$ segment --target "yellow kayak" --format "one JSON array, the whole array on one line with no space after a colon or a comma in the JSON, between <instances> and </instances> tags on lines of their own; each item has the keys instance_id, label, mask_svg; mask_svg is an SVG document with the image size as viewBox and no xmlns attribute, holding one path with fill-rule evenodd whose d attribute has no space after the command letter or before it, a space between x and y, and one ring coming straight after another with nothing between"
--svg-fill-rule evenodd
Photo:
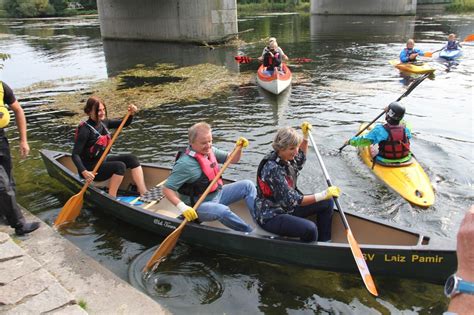
<instances>
[{"instance_id":1,"label":"yellow kayak","mask_svg":"<svg viewBox=\"0 0 474 315\"><path fill-rule=\"evenodd\" d=\"M359 147L359 153L365 164L369 166L376 175L391 188L411 203L421 207L428 207L434 204L434 193L429 178L414 157L409 161L412 163L403 163L403 165L391 166L385 166L377 163L373 166L373 160L370 153L370 146ZM359 130L363 129L368 124L362 124ZM372 128L370 127L362 134L366 133Z\"/></svg>"},{"instance_id":2,"label":"yellow kayak","mask_svg":"<svg viewBox=\"0 0 474 315\"><path fill-rule=\"evenodd\" d=\"M424 62L413 64L415 63L401 63L398 59L396 60L389 60L390 64L394 66L401 71L406 72L408 72L418 74L431 73L435 71L435 68L433 68L427 63L422 63Z\"/></svg>"}]
</instances>

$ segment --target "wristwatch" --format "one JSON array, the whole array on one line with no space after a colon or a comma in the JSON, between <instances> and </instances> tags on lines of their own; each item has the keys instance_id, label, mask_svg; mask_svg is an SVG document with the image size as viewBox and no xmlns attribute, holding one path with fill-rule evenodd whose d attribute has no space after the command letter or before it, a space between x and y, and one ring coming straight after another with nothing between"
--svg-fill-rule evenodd
<instances>
[{"instance_id":1,"label":"wristwatch","mask_svg":"<svg viewBox=\"0 0 474 315\"><path fill-rule=\"evenodd\" d=\"M455 274L454 274L447 278L444 288L444 293L447 297L451 298L458 294L463 293L474 295L474 283L466 281L459 277Z\"/></svg>"}]
</instances>

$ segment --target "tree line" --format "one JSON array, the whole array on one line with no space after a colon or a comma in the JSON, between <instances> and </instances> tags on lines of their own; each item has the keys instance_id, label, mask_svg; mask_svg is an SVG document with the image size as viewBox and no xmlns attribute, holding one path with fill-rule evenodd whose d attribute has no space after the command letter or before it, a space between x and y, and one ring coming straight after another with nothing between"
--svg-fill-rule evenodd
<instances>
[{"instance_id":1,"label":"tree line","mask_svg":"<svg viewBox=\"0 0 474 315\"><path fill-rule=\"evenodd\" d=\"M65 16L88 13L93 13L97 11L97 0L0 0L0 7L2 10L1 15L7 17L23 18L28 17L44 17Z\"/></svg>"},{"instance_id":2,"label":"tree line","mask_svg":"<svg viewBox=\"0 0 474 315\"><path fill-rule=\"evenodd\" d=\"M0 17L12 17L16 18L37 17L72 16L70 15L97 13L97 0L0 0ZM305 4L308 5L310 0L237 0L237 4L242 11L284 11L293 10Z\"/></svg>"}]
</instances>

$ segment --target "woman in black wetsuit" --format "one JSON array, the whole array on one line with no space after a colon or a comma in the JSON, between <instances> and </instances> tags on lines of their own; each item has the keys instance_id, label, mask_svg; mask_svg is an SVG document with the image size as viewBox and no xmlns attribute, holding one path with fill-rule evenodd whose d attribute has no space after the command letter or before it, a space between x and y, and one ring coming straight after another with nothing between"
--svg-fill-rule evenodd
<instances>
[{"instance_id":1,"label":"woman in black wetsuit","mask_svg":"<svg viewBox=\"0 0 474 315\"><path fill-rule=\"evenodd\" d=\"M147 191L144 180L143 170L136 156L130 154L112 155L108 155L98 170L97 174L93 174L92 171L105 149L111 138L110 133L108 129L118 128L122 120L120 119L108 119L105 104L97 97L93 96L88 99L83 111L89 116L89 120L81 122L76 131L72 157L73 161L76 166L81 177L90 182L94 180L99 181L110 179L109 186L109 194L116 198L118 189L122 181L127 168L131 169L132 178L136 185L140 195L144 195ZM133 116L137 110L136 105L129 105L128 110L131 114L124 126L128 126L132 122Z\"/></svg>"}]
</instances>

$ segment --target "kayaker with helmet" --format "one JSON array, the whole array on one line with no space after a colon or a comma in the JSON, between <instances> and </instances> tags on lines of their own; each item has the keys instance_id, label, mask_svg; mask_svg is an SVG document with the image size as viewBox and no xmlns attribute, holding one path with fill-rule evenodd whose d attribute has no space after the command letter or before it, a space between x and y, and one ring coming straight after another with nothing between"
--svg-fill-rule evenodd
<instances>
[{"instance_id":1,"label":"kayaker with helmet","mask_svg":"<svg viewBox=\"0 0 474 315\"><path fill-rule=\"evenodd\" d=\"M279 47L275 37L270 37L269 41L267 46L262 50L262 55L257 59L262 62L265 68L265 72L269 75L273 73L275 66L279 70L283 60L288 60L287 56L280 47Z\"/></svg>"},{"instance_id":2,"label":"kayaker with helmet","mask_svg":"<svg viewBox=\"0 0 474 315\"><path fill-rule=\"evenodd\" d=\"M297 188L297 178L306 160L309 133L312 126L306 122L302 124L303 138L295 129L288 127L279 129L272 143L273 151L266 155L260 163L257 172L257 196L255 204L255 212L256 220L261 227L267 231L283 236L300 238L302 242L312 242L316 241L325 242L331 240L331 228L334 203L331 197L338 197L341 191L337 186L332 186L325 190L312 194L304 194ZM316 216L315 222L307 217L311 216Z\"/></svg>"},{"instance_id":3,"label":"kayaker with helmet","mask_svg":"<svg viewBox=\"0 0 474 315\"><path fill-rule=\"evenodd\" d=\"M40 222L27 223L16 200L16 195L15 184L12 172L12 161L9 144L6 134L5 128L10 124L10 115L6 105L12 110L14 114L19 135L19 148L21 157L26 159L30 150L27 140L27 124L23 109L14 94L12 89L5 83L0 81L0 216L5 218L7 223L15 230L16 235L23 235L31 232L39 228Z\"/></svg>"},{"instance_id":4,"label":"kayaker with helmet","mask_svg":"<svg viewBox=\"0 0 474 315\"><path fill-rule=\"evenodd\" d=\"M88 181L103 181L109 179L108 192L111 196L116 197L120 185L124 177L127 168L131 169L131 175L134 182L140 195L144 195L147 191L144 180L143 171L137 157L131 154L108 155L105 160L99 168L97 174L93 174L92 171L102 155L111 139L109 129L118 128L123 120L119 119L108 119L106 107L105 103L97 97L93 96L87 100L84 111L88 116L87 121L82 121L76 129L74 140L74 146L72 152L72 159L81 177ZM124 126L130 125L137 110L136 105L129 105L128 110L131 114Z\"/></svg>"},{"instance_id":5,"label":"kayaker with helmet","mask_svg":"<svg viewBox=\"0 0 474 315\"><path fill-rule=\"evenodd\" d=\"M219 172L219 163L225 163L230 154L213 146L213 139L211 126L203 121L195 124L188 129L188 146L185 150L178 152L173 168L163 187L163 193L172 204L178 208L186 220L191 221L198 219L203 222L216 220L231 229L243 232L250 232L254 229L231 210L229 205L240 200L244 200L250 212L254 212L254 204L256 192L254 184L249 180L240 180L224 186L221 178L211 188L207 196L197 209L193 209L195 204ZM236 146L247 147L249 141L241 136L237 141ZM238 163L241 157L240 149L230 162L233 164Z\"/></svg>"},{"instance_id":6,"label":"kayaker with helmet","mask_svg":"<svg viewBox=\"0 0 474 315\"><path fill-rule=\"evenodd\" d=\"M424 56L424 52L416 48L414 48L415 44L414 40L413 39L409 39L406 44L406 48L404 48L401 52L399 57L401 62L403 63L412 62L417 62L416 58L419 56Z\"/></svg>"},{"instance_id":7,"label":"kayaker with helmet","mask_svg":"<svg viewBox=\"0 0 474 315\"><path fill-rule=\"evenodd\" d=\"M387 108L385 117L386 123L384 124L378 124L369 132L367 134L351 138L346 143L356 147L361 146L366 146L378 144L378 153L373 146L371 149L372 157L376 157L376 161L384 163L403 163L409 161L411 158L410 145L411 131L402 120L405 113L405 108L397 102L392 102Z\"/></svg>"}]
</instances>

